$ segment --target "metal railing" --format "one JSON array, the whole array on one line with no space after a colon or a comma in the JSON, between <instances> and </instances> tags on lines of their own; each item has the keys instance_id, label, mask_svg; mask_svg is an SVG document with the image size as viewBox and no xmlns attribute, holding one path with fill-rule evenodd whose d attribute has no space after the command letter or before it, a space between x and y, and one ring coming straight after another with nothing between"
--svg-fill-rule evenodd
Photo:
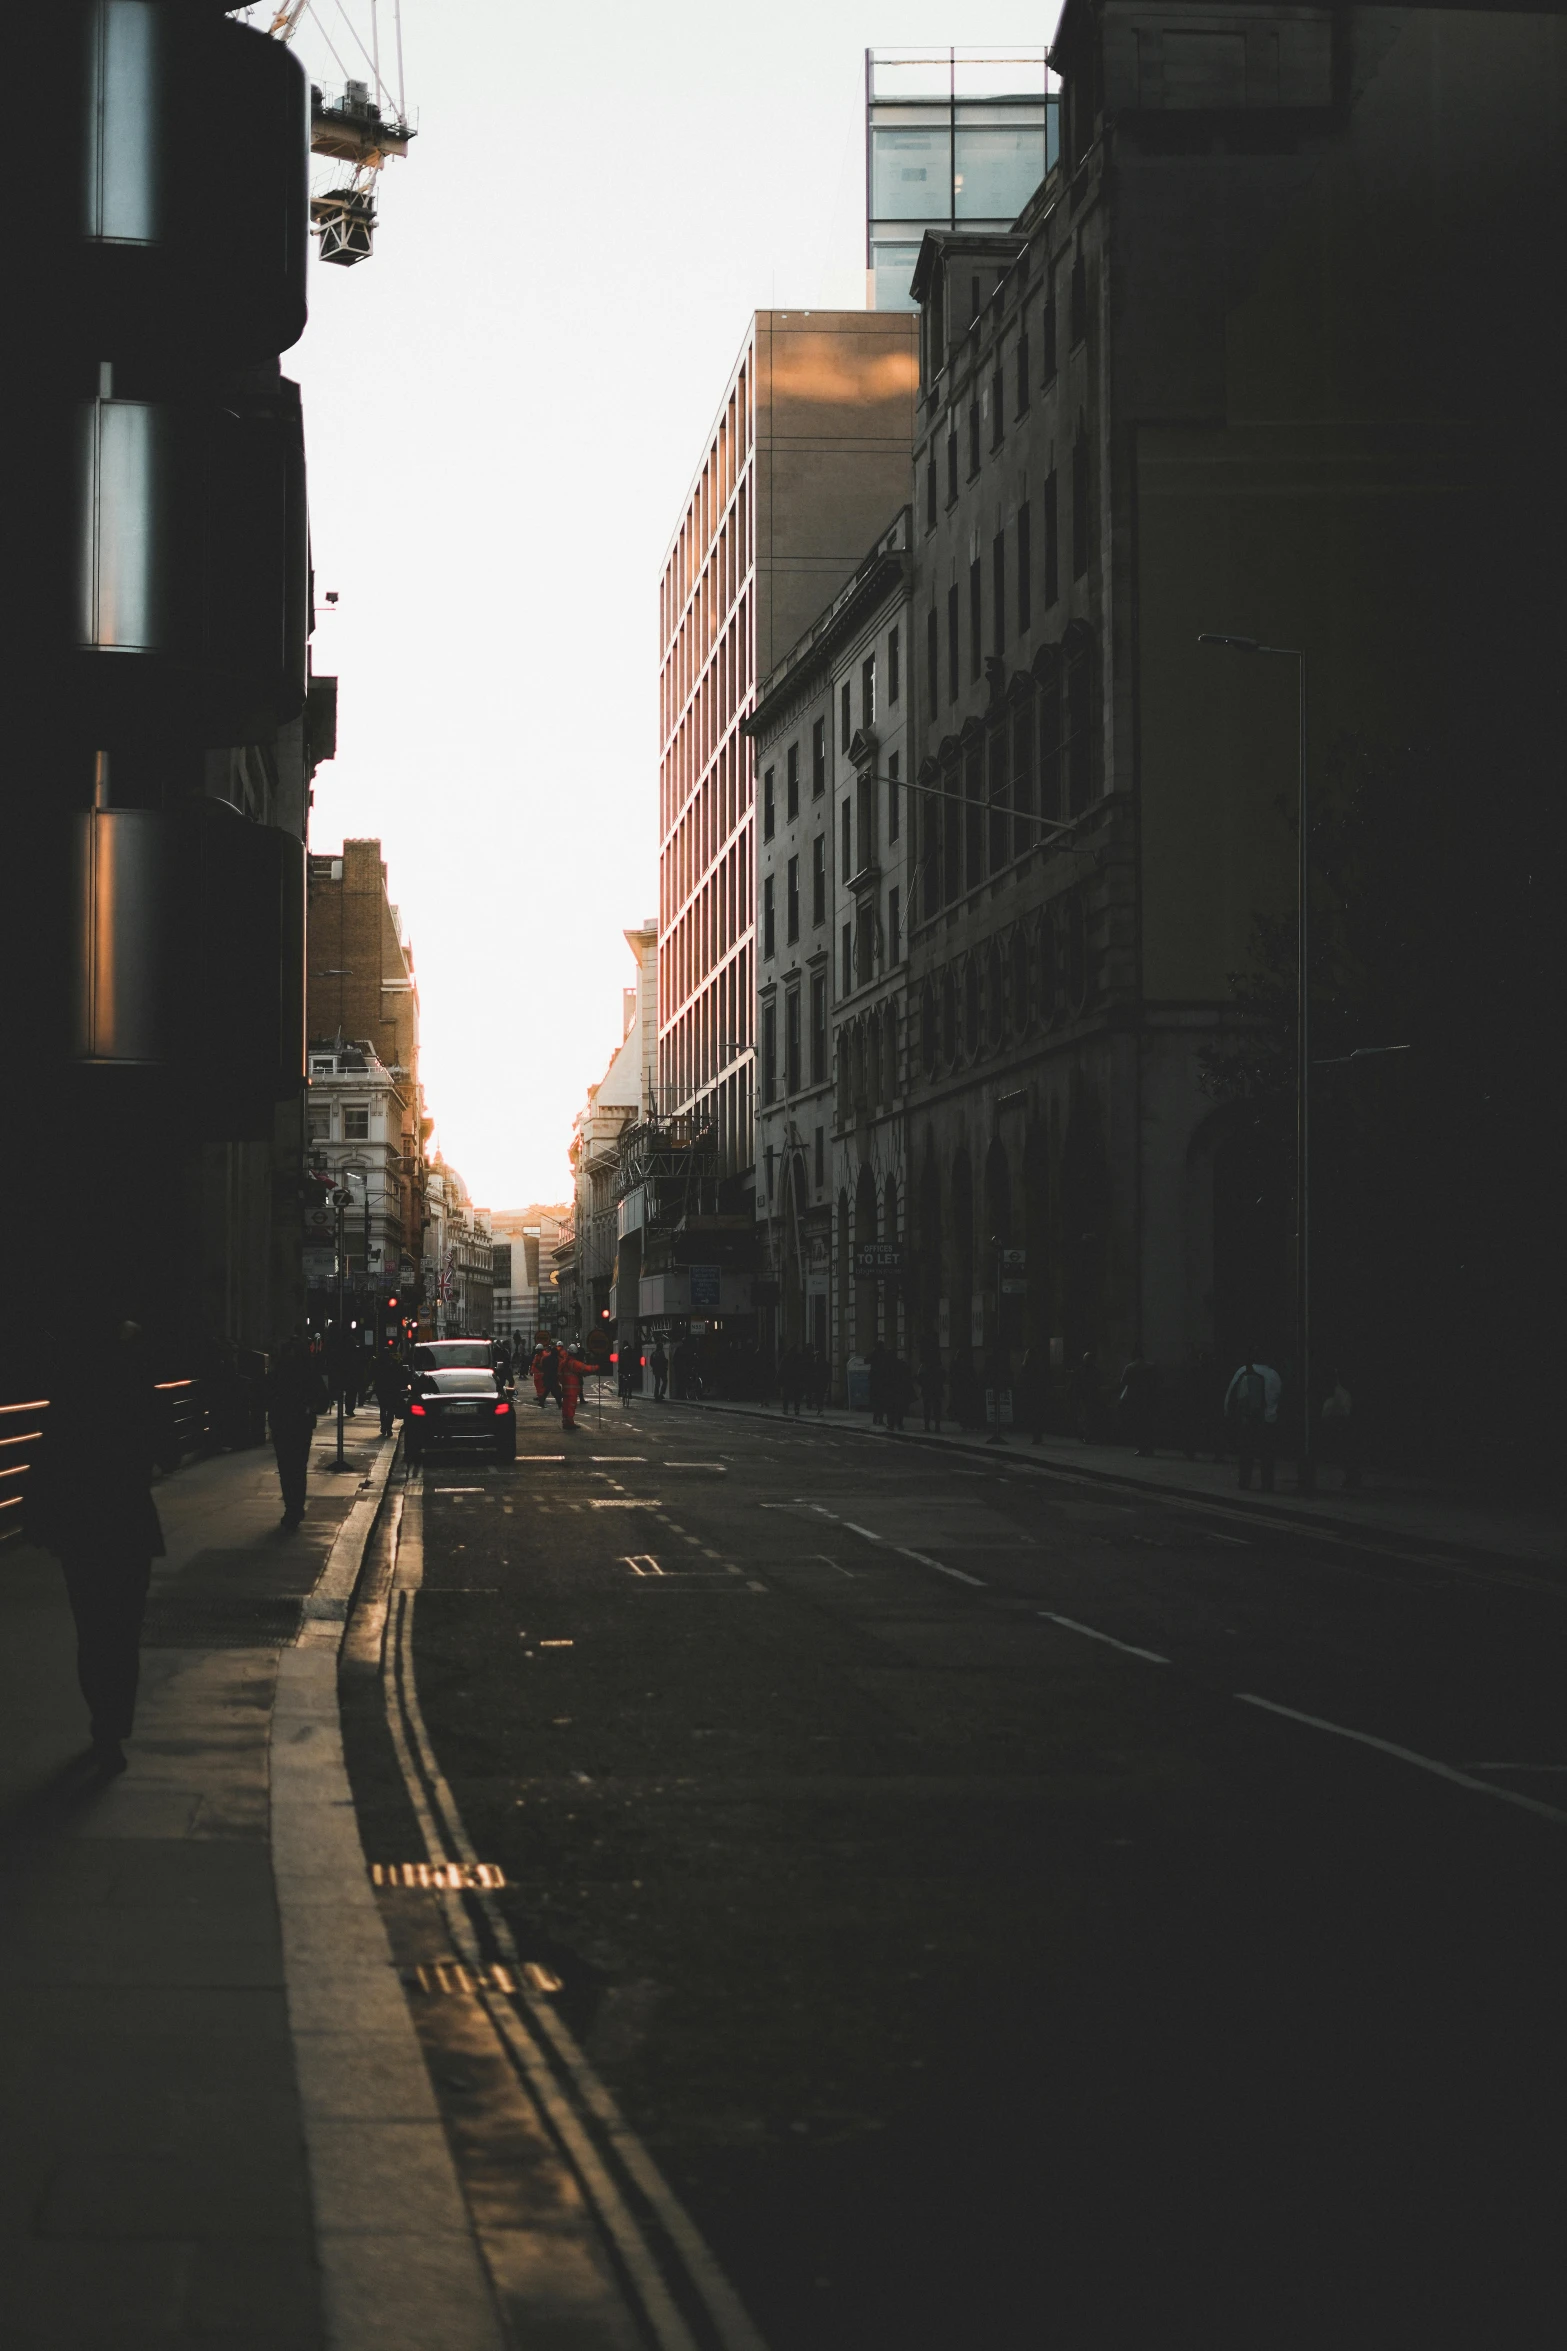
<instances>
[{"instance_id":1,"label":"metal railing","mask_svg":"<svg viewBox=\"0 0 1567 2351\"><path fill-rule=\"evenodd\" d=\"M234 1410L225 1411L208 1382L194 1377L156 1382L157 1419L154 1450L158 1467L166 1476L174 1473L190 1458L198 1458L218 1450L224 1442L257 1442L253 1429L243 1429ZM36 1398L0 1403L0 1545L22 1539L26 1480L35 1462L50 1405L48 1398Z\"/></svg>"}]
</instances>

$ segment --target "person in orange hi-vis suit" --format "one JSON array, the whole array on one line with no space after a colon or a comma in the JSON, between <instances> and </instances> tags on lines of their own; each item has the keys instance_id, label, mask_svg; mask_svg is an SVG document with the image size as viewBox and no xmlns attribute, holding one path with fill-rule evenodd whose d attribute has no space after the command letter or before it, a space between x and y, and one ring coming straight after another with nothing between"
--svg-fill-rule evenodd
<instances>
[{"instance_id":1,"label":"person in orange hi-vis suit","mask_svg":"<svg viewBox=\"0 0 1567 2351\"><path fill-rule=\"evenodd\" d=\"M586 1360L578 1357L563 1347L558 1351L561 1409L563 1429L574 1429L577 1408L581 1398L583 1377L593 1366Z\"/></svg>"},{"instance_id":2,"label":"person in orange hi-vis suit","mask_svg":"<svg viewBox=\"0 0 1567 2351\"><path fill-rule=\"evenodd\" d=\"M543 1408L546 1400L550 1353L542 1340L536 1347L531 1364L531 1375L539 1410Z\"/></svg>"}]
</instances>

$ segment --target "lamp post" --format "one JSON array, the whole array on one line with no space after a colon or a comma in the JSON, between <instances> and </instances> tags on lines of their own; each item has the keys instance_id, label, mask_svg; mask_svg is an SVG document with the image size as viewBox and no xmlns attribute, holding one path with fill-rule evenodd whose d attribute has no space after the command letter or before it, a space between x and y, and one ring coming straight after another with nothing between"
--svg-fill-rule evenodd
<instances>
[{"instance_id":1,"label":"lamp post","mask_svg":"<svg viewBox=\"0 0 1567 2351\"><path fill-rule=\"evenodd\" d=\"M1310 1107L1309 870L1307 731L1307 657L1304 649L1270 645L1245 636L1207 632L1199 634L1198 643L1246 654L1292 659L1298 667L1297 1032L1297 1175L1296 1306L1301 1425L1298 1483L1300 1492L1312 1493L1316 1485L1311 1379L1310 1154Z\"/></svg>"}]
</instances>

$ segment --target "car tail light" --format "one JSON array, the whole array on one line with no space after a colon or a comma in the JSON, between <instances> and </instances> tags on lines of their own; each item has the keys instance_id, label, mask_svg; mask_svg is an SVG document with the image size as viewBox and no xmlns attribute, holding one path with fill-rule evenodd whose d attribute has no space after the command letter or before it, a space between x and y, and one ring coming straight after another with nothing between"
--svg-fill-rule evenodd
<instances>
[{"instance_id":1,"label":"car tail light","mask_svg":"<svg viewBox=\"0 0 1567 2351\"><path fill-rule=\"evenodd\" d=\"M409 1408L410 1416L426 1417L426 1407L418 1402L411 1402Z\"/></svg>"},{"instance_id":2,"label":"car tail light","mask_svg":"<svg viewBox=\"0 0 1567 2351\"><path fill-rule=\"evenodd\" d=\"M495 1413L497 1417L507 1416L511 1409L510 1404L504 1400L495 1406Z\"/></svg>"}]
</instances>

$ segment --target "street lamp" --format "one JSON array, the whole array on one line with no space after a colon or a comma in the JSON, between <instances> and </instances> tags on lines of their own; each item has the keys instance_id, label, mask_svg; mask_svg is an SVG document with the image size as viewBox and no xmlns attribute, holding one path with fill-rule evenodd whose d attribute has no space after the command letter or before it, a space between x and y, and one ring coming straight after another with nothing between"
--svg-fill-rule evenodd
<instances>
[{"instance_id":1,"label":"street lamp","mask_svg":"<svg viewBox=\"0 0 1567 2351\"><path fill-rule=\"evenodd\" d=\"M1247 636L1209 632L1199 634L1198 643L1240 653L1292 659L1298 666L1297 1051L1297 1222L1296 1289L1298 1368L1302 1430L1298 1476L1299 1491L1310 1494L1315 1489L1315 1465L1311 1378L1310 1177L1310 1066L1308 769L1307 764L1307 658L1304 649L1269 645Z\"/></svg>"}]
</instances>

